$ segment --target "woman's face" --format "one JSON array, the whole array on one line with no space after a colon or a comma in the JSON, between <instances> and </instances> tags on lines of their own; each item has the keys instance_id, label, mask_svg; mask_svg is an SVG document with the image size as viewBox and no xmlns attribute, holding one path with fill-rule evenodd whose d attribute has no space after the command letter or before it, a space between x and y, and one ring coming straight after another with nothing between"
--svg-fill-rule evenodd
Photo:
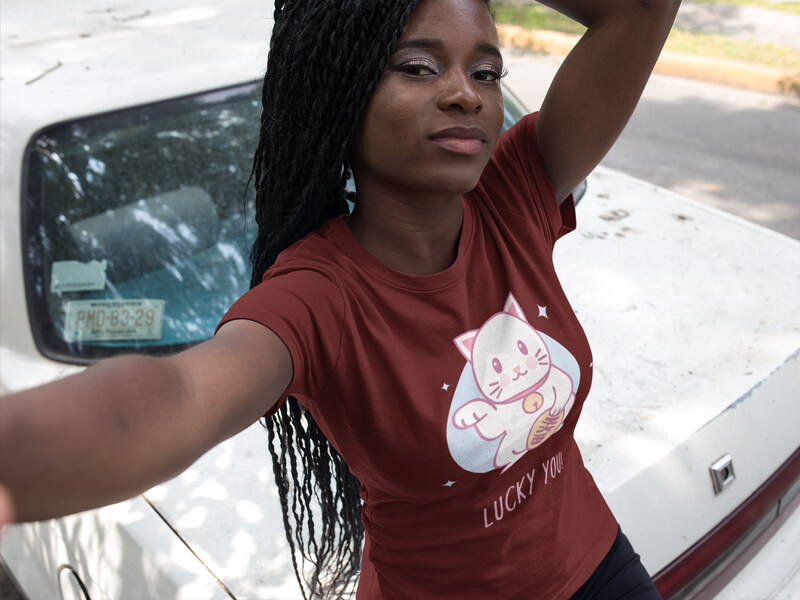
<instances>
[{"instance_id":1,"label":"woman's face","mask_svg":"<svg viewBox=\"0 0 800 600\"><path fill-rule=\"evenodd\" d=\"M393 193L397 192L462 194L475 187L496 142L503 122L503 103L500 85L503 63L499 50L496 29L484 0L422 0L411 16L367 107L356 138L352 164L360 199L374 192Z\"/></svg>"}]
</instances>

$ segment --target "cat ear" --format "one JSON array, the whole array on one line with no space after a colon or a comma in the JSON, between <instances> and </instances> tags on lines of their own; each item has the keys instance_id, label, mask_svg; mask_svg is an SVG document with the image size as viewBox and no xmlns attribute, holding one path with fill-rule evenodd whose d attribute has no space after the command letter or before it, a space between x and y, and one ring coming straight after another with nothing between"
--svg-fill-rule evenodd
<instances>
[{"instance_id":1,"label":"cat ear","mask_svg":"<svg viewBox=\"0 0 800 600\"><path fill-rule=\"evenodd\" d=\"M453 340L459 350L469 363L472 361L472 350L479 330L471 330L457 337Z\"/></svg>"},{"instance_id":2,"label":"cat ear","mask_svg":"<svg viewBox=\"0 0 800 600\"><path fill-rule=\"evenodd\" d=\"M508 313L519 318L527 323L528 321L518 303L511 293L509 293L508 298L505 305L504 312Z\"/></svg>"}]
</instances>

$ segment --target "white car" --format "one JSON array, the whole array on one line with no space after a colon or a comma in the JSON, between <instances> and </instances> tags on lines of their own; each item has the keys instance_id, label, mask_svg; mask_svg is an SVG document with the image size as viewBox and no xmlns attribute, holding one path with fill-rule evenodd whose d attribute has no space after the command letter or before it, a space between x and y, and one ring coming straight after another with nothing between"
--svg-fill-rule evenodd
<instances>
[{"instance_id":1,"label":"white car","mask_svg":"<svg viewBox=\"0 0 800 600\"><path fill-rule=\"evenodd\" d=\"M207 338L228 306L248 287L247 245L256 228L243 212L260 108L258 82L264 68L272 13L269 3L237 0L209 5L186 0L152 4L136 0L86 0L77 7L52 0L10 0L3 5L0 47L0 140L2 216L0 220L0 389L4 394L63 377L100 358L122 352L167 353ZM716 596L721 599L800 597L800 471L800 242L610 170L600 168L590 177L578 209L579 229L557 244L556 267L594 348L594 383L576 434L587 465L666 599ZM256 424L208 453L180 476L129 501L61 519L7 527L0 541L0 555L11 580L28 598L299 598L262 428ZM508 124L520 116L518 105L508 96Z\"/></svg>"}]
</instances>

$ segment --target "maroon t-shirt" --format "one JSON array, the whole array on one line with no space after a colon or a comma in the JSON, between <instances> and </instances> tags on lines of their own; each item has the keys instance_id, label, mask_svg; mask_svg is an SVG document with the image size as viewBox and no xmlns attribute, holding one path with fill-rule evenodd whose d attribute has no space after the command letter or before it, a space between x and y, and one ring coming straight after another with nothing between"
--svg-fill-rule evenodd
<instances>
[{"instance_id":1,"label":"maroon t-shirt","mask_svg":"<svg viewBox=\"0 0 800 600\"><path fill-rule=\"evenodd\" d=\"M330 221L282 253L259 285L236 302L222 321L245 318L265 324L283 340L292 356L294 375L287 392L303 403L361 482L366 543L357 598L561 599L570 597L593 572L613 543L618 526L582 461L572 434L592 379L592 356L585 335L561 288L551 261L555 240L574 227L574 206L570 200L559 206L536 149L534 114L502 135L476 189L463 197L464 220L455 263L440 273L416 277L393 270L369 255L355 240L342 217Z\"/></svg>"}]
</instances>

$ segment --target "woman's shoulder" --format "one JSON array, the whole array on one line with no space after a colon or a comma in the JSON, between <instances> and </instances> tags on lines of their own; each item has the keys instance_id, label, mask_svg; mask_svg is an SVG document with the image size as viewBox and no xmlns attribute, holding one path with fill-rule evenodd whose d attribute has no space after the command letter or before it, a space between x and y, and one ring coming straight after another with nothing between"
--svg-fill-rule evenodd
<instances>
[{"instance_id":1,"label":"woman's shoulder","mask_svg":"<svg viewBox=\"0 0 800 600\"><path fill-rule=\"evenodd\" d=\"M495 169L501 171L504 176L516 173L522 176L528 172L536 176L543 175L543 166L536 142L536 126L538 111L524 116L500 135L484 174L484 179L495 174Z\"/></svg>"},{"instance_id":2,"label":"woman's shoulder","mask_svg":"<svg viewBox=\"0 0 800 600\"><path fill-rule=\"evenodd\" d=\"M483 205L490 211L499 210L513 215L514 227L535 227L543 231L551 244L565 232L564 225L571 229L574 218L569 215L570 205L559 206L553 186L539 153L536 138L536 124L538 113L531 113L523 118L501 135L478 185L472 195L478 205Z\"/></svg>"},{"instance_id":3,"label":"woman's shoulder","mask_svg":"<svg viewBox=\"0 0 800 600\"><path fill-rule=\"evenodd\" d=\"M344 215L328 220L317 229L308 234L281 252L278 256L273 266L269 268L265 276L274 270L283 273L306 266L311 267L316 265L322 269L334 267L337 263L337 258L343 250L337 240L340 235L340 230L344 225Z\"/></svg>"}]
</instances>

